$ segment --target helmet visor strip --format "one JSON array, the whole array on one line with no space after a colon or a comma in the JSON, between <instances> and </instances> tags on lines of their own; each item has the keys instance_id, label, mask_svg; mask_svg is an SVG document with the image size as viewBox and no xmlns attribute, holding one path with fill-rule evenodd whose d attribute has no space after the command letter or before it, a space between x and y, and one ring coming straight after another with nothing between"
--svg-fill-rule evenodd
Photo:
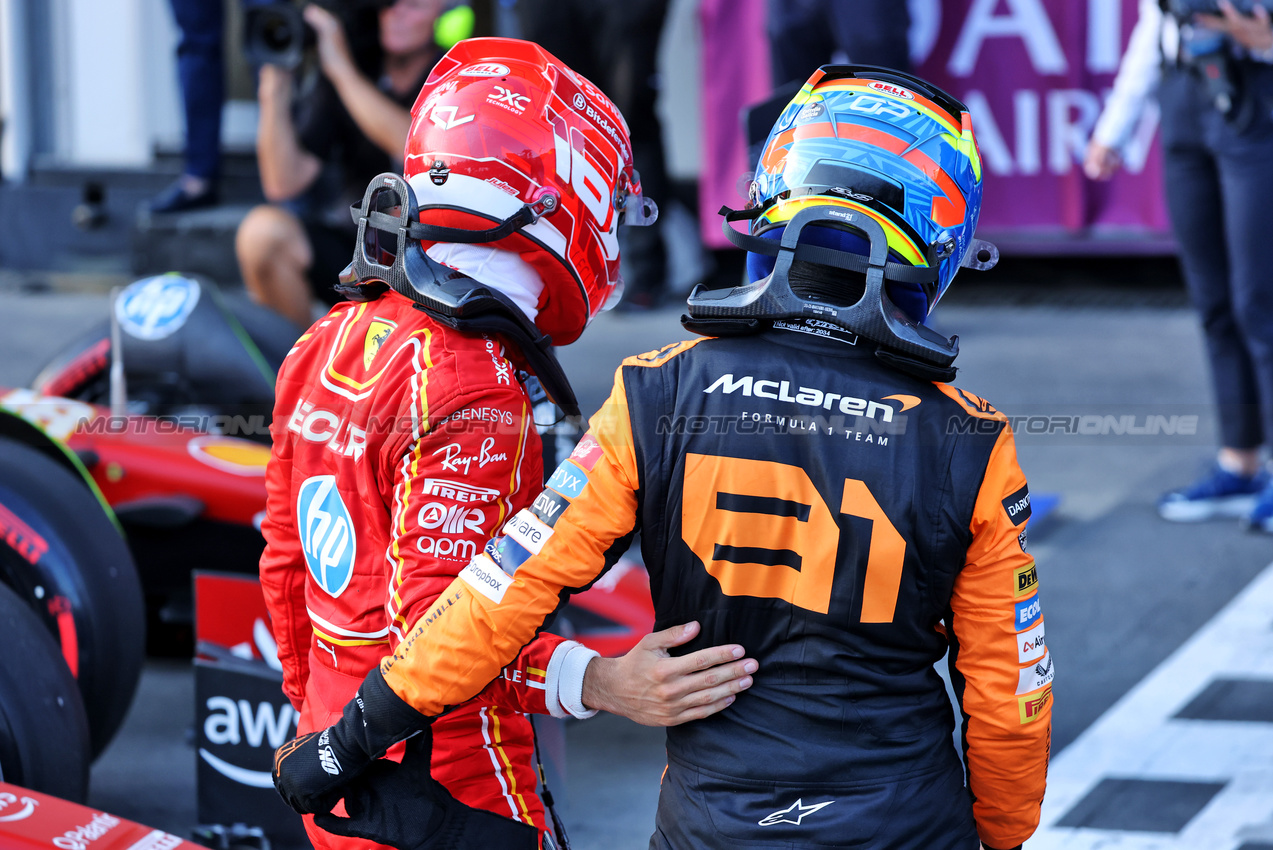
<instances>
[{"instance_id":1,"label":"helmet visor strip","mask_svg":"<svg viewBox=\"0 0 1273 850\"><path fill-rule=\"evenodd\" d=\"M613 203L615 209L621 216L621 223L627 226L651 226L658 220L658 208L653 199L647 198L642 194L640 175L634 167L621 171L614 190Z\"/></svg>"}]
</instances>

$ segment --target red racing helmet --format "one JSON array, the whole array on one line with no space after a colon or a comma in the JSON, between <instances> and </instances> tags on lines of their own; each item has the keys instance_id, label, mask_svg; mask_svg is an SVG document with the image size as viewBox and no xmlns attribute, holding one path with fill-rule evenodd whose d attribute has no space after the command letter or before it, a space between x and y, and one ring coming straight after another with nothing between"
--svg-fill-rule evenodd
<instances>
[{"instance_id":1,"label":"red racing helmet","mask_svg":"<svg viewBox=\"0 0 1273 850\"><path fill-rule=\"evenodd\" d=\"M404 159L404 175L418 204L420 226L410 228L425 249L438 242L487 242L517 253L535 269L544 283L535 324L559 346L573 342L588 324L620 291L618 224L652 224L658 208L641 195L640 178L633 166L628 127L618 109L599 89L535 43L505 38L481 38L462 41L445 54L431 73L414 104Z\"/></svg>"}]
</instances>

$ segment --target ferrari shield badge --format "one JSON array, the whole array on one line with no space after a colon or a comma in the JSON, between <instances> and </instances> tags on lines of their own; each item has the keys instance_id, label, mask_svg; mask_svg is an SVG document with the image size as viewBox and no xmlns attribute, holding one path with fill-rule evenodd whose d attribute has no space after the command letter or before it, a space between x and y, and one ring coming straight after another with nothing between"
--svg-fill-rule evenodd
<instances>
[{"instance_id":1,"label":"ferrari shield badge","mask_svg":"<svg viewBox=\"0 0 1273 850\"><path fill-rule=\"evenodd\" d=\"M396 327L396 323L376 317L372 320L366 334L364 344L364 369L370 369L372 363L382 346Z\"/></svg>"},{"instance_id":2,"label":"ferrari shield badge","mask_svg":"<svg viewBox=\"0 0 1273 850\"><path fill-rule=\"evenodd\" d=\"M310 477L301 484L297 500L297 523L302 550L311 576L317 585L330 596L337 597L346 589L351 581L356 552L356 541L351 518L336 486L335 476L330 475Z\"/></svg>"}]
</instances>

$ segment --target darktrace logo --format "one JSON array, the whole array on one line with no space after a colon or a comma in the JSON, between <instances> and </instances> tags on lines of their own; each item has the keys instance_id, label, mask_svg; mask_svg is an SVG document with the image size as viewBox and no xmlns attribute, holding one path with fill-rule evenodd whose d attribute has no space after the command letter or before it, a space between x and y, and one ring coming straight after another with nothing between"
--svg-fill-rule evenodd
<instances>
[{"instance_id":1,"label":"darktrace logo","mask_svg":"<svg viewBox=\"0 0 1273 850\"><path fill-rule=\"evenodd\" d=\"M1021 488L1003 499L1002 504L1009 518L1015 526L1019 526L1031 517L1030 497L1027 485Z\"/></svg>"}]
</instances>

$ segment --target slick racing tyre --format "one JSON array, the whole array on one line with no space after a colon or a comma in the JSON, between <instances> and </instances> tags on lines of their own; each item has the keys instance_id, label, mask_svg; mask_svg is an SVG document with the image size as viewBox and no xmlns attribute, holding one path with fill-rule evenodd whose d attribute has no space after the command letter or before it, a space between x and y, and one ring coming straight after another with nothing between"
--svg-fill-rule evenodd
<instances>
[{"instance_id":1,"label":"slick racing tyre","mask_svg":"<svg viewBox=\"0 0 1273 850\"><path fill-rule=\"evenodd\" d=\"M0 438L0 579L27 604L53 638L79 688L88 719L93 757L104 749L120 725L133 698L144 657L145 610L136 568L126 543L90 490L72 472L38 451L12 440ZM4 666L9 664L13 654L5 652Z\"/></svg>"},{"instance_id":2,"label":"slick racing tyre","mask_svg":"<svg viewBox=\"0 0 1273 850\"><path fill-rule=\"evenodd\" d=\"M82 803L87 793L90 757L88 725L76 683L62 657L58 645L50 638L42 622L14 592L0 584L0 647L4 647L4 659L0 666L0 780Z\"/></svg>"}]
</instances>

